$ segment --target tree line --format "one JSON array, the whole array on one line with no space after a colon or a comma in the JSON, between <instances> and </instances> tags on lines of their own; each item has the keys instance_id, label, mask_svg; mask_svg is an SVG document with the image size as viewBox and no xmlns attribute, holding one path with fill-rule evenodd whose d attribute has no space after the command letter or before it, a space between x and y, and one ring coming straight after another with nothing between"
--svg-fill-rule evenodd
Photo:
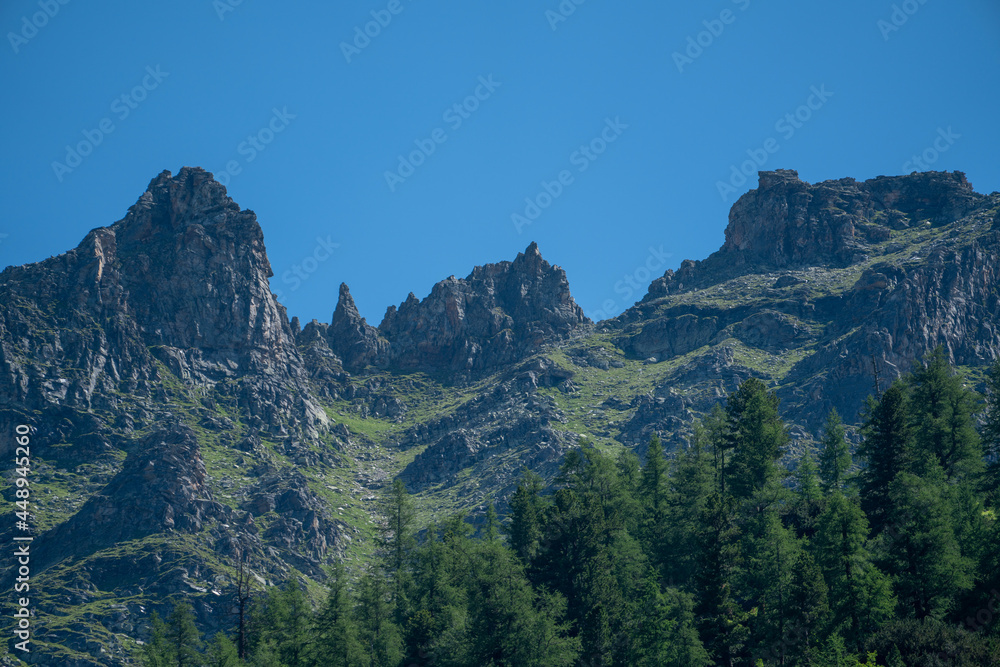
<instances>
[{"instance_id":1,"label":"tree line","mask_svg":"<svg viewBox=\"0 0 1000 667\"><path fill-rule=\"evenodd\" d=\"M829 414L816 457L807 451L790 472L778 463L791 440L774 392L758 379L749 379L697 423L687 445L668 458L658 438L651 440L643 462L630 450L614 456L587 442L567 454L551 490L536 473L525 471L510 501L509 517L502 524L491 505L478 531L459 514L418 532L412 502L398 479L384 498L386 523L376 557L358 577L348 577L342 564L334 566L323 603L315 610L297 580L254 597L232 638L220 632L205 649L188 604L180 602L166 622L156 619L143 658L151 666L424 667L787 666L832 667L1000 665L1000 528L1000 360L989 372L985 398L969 388L939 347L888 388L868 398L856 452L836 411Z\"/></svg>"}]
</instances>

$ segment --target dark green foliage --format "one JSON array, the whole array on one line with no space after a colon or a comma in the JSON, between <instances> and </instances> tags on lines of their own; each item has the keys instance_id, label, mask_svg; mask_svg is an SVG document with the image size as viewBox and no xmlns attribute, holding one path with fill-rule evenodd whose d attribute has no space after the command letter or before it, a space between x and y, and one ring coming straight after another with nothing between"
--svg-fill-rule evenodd
<instances>
[{"instance_id":1,"label":"dark green foliage","mask_svg":"<svg viewBox=\"0 0 1000 667\"><path fill-rule=\"evenodd\" d=\"M1000 507L1000 358L998 358L991 368L987 377L985 403L985 418L981 435L988 465L987 472L982 487L990 498L992 507Z\"/></svg>"},{"instance_id":2,"label":"dark green foliage","mask_svg":"<svg viewBox=\"0 0 1000 667\"><path fill-rule=\"evenodd\" d=\"M930 616L940 618L952 608L954 598L970 588L972 563L962 555L951 521L952 514L943 482L943 473L939 472L938 477L918 477L910 473L901 473L893 482L890 493L894 509L891 515L892 522L882 536L881 550L887 571L896 574L895 588L903 611L921 620Z\"/></svg>"},{"instance_id":3,"label":"dark green foliage","mask_svg":"<svg viewBox=\"0 0 1000 667\"><path fill-rule=\"evenodd\" d=\"M857 653L862 651L865 639L893 616L895 603L888 577L876 568L867 547L868 523L857 503L838 492L833 495L818 522L817 532L811 546L818 566L823 572L828 588L828 600L831 611L830 627L842 636L847 648Z\"/></svg>"},{"instance_id":4,"label":"dark green foliage","mask_svg":"<svg viewBox=\"0 0 1000 667\"><path fill-rule=\"evenodd\" d=\"M829 414L825 425L819 462L822 485L824 490L828 492L841 489L846 478L846 474L852 463L852 459L843 424L837 411L833 409Z\"/></svg>"},{"instance_id":5,"label":"dark green foliage","mask_svg":"<svg viewBox=\"0 0 1000 667\"><path fill-rule=\"evenodd\" d=\"M358 638L358 629L353 616L353 603L347 587L347 580L343 565L338 561L328 583L327 599L315 617L312 640L309 651L312 663L329 665L331 667L353 667L361 663L362 648Z\"/></svg>"},{"instance_id":6,"label":"dark green foliage","mask_svg":"<svg viewBox=\"0 0 1000 667\"><path fill-rule=\"evenodd\" d=\"M897 649L903 665L929 665L953 667L987 667L1000 665L1000 645L996 640L929 618L922 621L907 619L893 621L871 637L868 650L874 652L882 659L887 661Z\"/></svg>"},{"instance_id":7,"label":"dark green foliage","mask_svg":"<svg viewBox=\"0 0 1000 667\"><path fill-rule=\"evenodd\" d=\"M776 463L789 439L787 428L778 414L779 399L759 379L751 378L741 384L737 391L728 398L726 410L726 449L733 452L728 484L733 495L738 498L747 498L777 481L780 473Z\"/></svg>"},{"instance_id":8,"label":"dark green foliage","mask_svg":"<svg viewBox=\"0 0 1000 667\"><path fill-rule=\"evenodd\" d=\"M891 507L890 487L897 474L905 470L912 463L912 441L906 387L902 381L895 381L878 400L870 398L862 431L864 440L858 452L867 464L858 477L862 509L869 520L872 533L880 533L886 525Z\"/></svg>"},{"instance_id":9,"label":"dark green foliage","mask_svg":"<svg viewBox=\"0 0 1000 667\"><path fill-rule=\"evenodd\" d=\"M194 610L188 600L180 600L164 623L154 614L152 618L152 639L146 646L144 658L148 667L201 667L203 657L200 652L202 645L201 635L196 626Z\"/></svg>"},{"instance_id":10,"label":"dark green foliage","mask_svg":"<svg viewBox=\"0 0 1000 667\"><path fill-rule=\"evenodd\" d=\"M530 565L538 550L545 513L548 503L542 499L540 495L544 485L542 478L535 473L525 470L521 479L510 501L510 521L507 530L511 547L525 565Z\"/></svg>"},{"instance_id":11,"label":"dark green foliage","mask_svg":"<svg viewBox=\"0 0 1000 667\"><path fill-rule=\"evenodd\" d=\"M237 648L235 644L222 632L216 634L207 651L204 663L207 667L238 667L242 664L238 657Z\"/></svg>"},{"instance_id":12,"label":"dark green foliage","mask_svg":"<svg viewBox=\"0 0 1000 667\"><path fill-rule=\"evenodd\" d=\"M981 409L981 396L963 386L963 378L951 368L942 347L938 347L926 357L923 364L918 364L909 380L911 387L911 419L916 460L918 466L928 459L940 466L948 480L960 480L972 477L981 471L983 464L980 439L975 427L975 414Z\"/></svg>"}]
</instances>

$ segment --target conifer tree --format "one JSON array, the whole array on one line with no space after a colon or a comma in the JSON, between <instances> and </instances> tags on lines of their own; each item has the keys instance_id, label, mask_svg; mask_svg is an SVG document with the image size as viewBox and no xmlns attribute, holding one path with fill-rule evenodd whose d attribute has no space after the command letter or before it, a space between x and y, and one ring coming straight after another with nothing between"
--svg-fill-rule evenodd
<instances>
[{"instance_id":1,"label":"conifer tree","mask_svg":"<svg viewBox=\"0 0 1000 667\"><path fill-rule=\"evenodd\" d=\"M663 454L662 445L658 437L653 435L647 451L646 462L642 469L637 494L641 509L641 515L638 536L649 559L656 570L662 577L669 557L667 542L670 525L669 479L667 462Z\"/></svg>"},{"instance_id":2,"label":"conifer tree","mask_svg":"<svg viewBox=\"0 0 1000 667\"><path fill-rule=\"evenodd\" d=\"M788 520L796 530L799 537L810 539L815 531L815 524L823 508L824 500L817 474L817 467L811 452L806 451L799 460L794 475L796 487Z\"/></svg>"},{"instance_id":3,"label":"conifer tree","mask_svg":"<svg viewBox=\"0 0 1000 667\"><path fill-rule=\"evenodd\" d=\"M542 532L542 527L548 502L541 497L543 486L543 479L534 472L525 469L510 502L510 521L507 530L511 548L526 566L530 566L538 550Z\"/></svg>"},{"instance_id":4,"label":"conifer tree","mask_svg":"<svg viewBox=\"0 0 1000 667\"><path fill-rule=\"evenodd\" d=\"M312 664L334 667L355 667L361 664L361 646L357 639L358 632L353 615L353 601L348 590L347 578L343 563L339 560L334 564L332 574L327 583L327 599L316 615L314 630L315 639L311 647Z\"/></svg>"},{"instance_id":5,"label":"conifer tree","mask_svg":"<svg viewBox=\"0 0 1000 667\"><path fill-rule=\"evenodd\" d=\"M151 616L151 639L143 646L143 664L147 667L166 667L172 664L171 648L167 639L167 629L166 625L157 613L153 612Z\"/></svg>"},{"instance_id":6,"label":"conifer tree","mask_svg":"<svg viewBox=\"0 0 1000 667\"><path fill-rule=\"evenodd\" d=\"M944 348L940 346L926 356L922 364L916 364L914 372L909 378L911 389L910 407L914 446L918 465L927 456L941 467L947 480L970 479L982 470L982 449L980 439L975 427L975 415L981 408L981 397L975 392L965 387L961 376L955 373L948 361Z\"/></svg>"},{"instance_id":7,"label":"conifer tree","mask_svg":"<svg viewBox=\"0 0 1000 667\"><path fill-rule=\"evenodd\" d=\"M852 461L844 427L840 417L835 408L830 410L824 429L820 458L820 476L824 490L828 492L841 489Z\"/></svg>"},{"instance_id":8,"label":"conifer tree","mask_svg":"<svg viewBox=\"0 0 1000 667\"><path fill-rule=\"evenodd\" d=\"M953 510L948 501L943 481L944 473L938 467L937 474L920 477L906 471L897 476L890 489L893 511L890 516L893 530L883 535L882 556L888 570L896 575L895 587L901 607L909 610L918 621L928 617L940 618L953 608L955 598L972 586L971 563L962 554L951 522Z\"/></svg>"},{"instance_id":9,"label":"conifer tree","mask_svg":"<svg viewBox=\"0 0 1000 667\"><path fill-rule=\"evenodd\" d=\"M834 492L818 521L816 534L810 546L818 566L823 572L828 589L828 598L831 611L831 629L840 634L851 651L860 653L866 640L893 616L895 601L888 578L874 566L867 548L868 523L858 504L839 492Z\"/></svg>"},{"instance_id":10,"label":"conifer tree","mask_svg":"<svg viewBox=\"0 0 1000 667\"><path fill-rule=\"evenodd\" d=\"M887 524L891 503L889 488L896 476L912 463L912 444L906 390L902 381L896 380L879 399L869 399L862 431L864 438L859 453L867 465L859 474L859 485L862 508L869 521L874 534L880 533Z\"/></svg>"},{"instance_id":11,"label":"conifer tree","mask_svg":"<svg viewBox=\"0 0 1000 667\"><path fill-rule=\"evenodd\" d=\"M991 367L986 379L985 417L981 435L988 466L982 487L990 499L990 505L995 508L1000 507L1000 356Z\"/></svg>"},{"instance_id":12,"label":"conifer tree","mask_svg":"<svg viewBox=\"0 0 1000 667\"><path fill-rule=\"evenodd\" d=\"M796 629L798 641L792 644L789 651L793 664L814 665L820 661L822 648L826 640L830 611L828 603L828 590L821 570L808 551L801 551L794 569L790 608L790 625Z\"/></svg>"},{"instance_id":13,"label":"conifer tree","mask_svg":"<svg viewBox=\"0 0 1000 667\"><path fill-rule=\"evenodd\" d=\"M734 497L745 499L779 480L780 472L776 464L781 455L781 451L789 439L788 430L778 413L779 398L759 379L751 377L742 383L736 392L728 396L726 410L727 448L733 451L728 484Z\"/></svg>"},{"instance_id":14,"label":"conifer tree","mask_svg":"<svg viewBox=\"0 0 1000 667\"><path fill-rule=\"evenodd\" d=\"M205 662L206 667L239 667L242 663L238 656L237 647L223 632L218 632L215 636L207 651Z\"/></svg>"},{"instance_id":15,"label":"conifer tree","mask_svg":"<svg viewBox=\"0 0 1000 667\"><path fill-rule=\"evenodd\" d=\"M180 600L167 618L165 640L168 647L169 665L179 667L198 667L201 663L201 634L194 622L194 609L187 600Z\"/></svg>"},{"instance_id":16,"label":"conifer tree","mask_svg":"<svg viewBox=\"0 0 1000 667\"><path fill-rule=\"evenodd\" d=\"M366 659L363 663L365 667L392 667L398 664L403 654L403 645L401 632L393 619L393 606L391 602L391 593L384 576L378 570L370 570L362 575L358 584L358 603L356 610L359 643Z\"/></svg>"},{"instance_id":17,"label":"conifer tree","mask_svg":"<svg viewBox=\"0 0 1000 667\"><path fill-rule=\"evenodd\" d=\"M657 555L654 560L659 563L664 580L670 585L682 585L691 583L698 568L699 550L699 540L702 530L701 522L709 497L717 487L712 453L713 447L712 438L720 436L713 430L711 422L702 421L696 423L689 447L678 452L671 465L669 480L669 517L663 529L663 552Z\"/></svg>"},{"instance_id":18,"label":"conifer tree","mask_svg":"<svg viewBox=\"0 0 1000 667\"><path fill-rule=\"evenodd\" d=\"M702 530L699 536L701 550L696 581L699 596L695 610L698 618L699 632L705 648L714 662L723 667L733 667L743 652L748 638L747 615L740 607L734 596L733 583L738 571L741 559L738 530L735 525L735 499L716 492L709 497L702 519Z\"/></svg>"}]
</instances>

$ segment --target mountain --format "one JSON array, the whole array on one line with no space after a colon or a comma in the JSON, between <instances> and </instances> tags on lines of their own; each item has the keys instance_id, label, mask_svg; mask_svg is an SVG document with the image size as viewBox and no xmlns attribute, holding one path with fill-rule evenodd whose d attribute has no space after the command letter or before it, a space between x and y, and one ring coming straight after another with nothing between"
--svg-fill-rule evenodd
<instances>
[{"instance_id":1,"label":"mountain","mask_svg":"<svg viewBox=\"0 0 1000 667\"><path fill-rule=\"evenodd\" d=\"M374 550L380 489L397 476L415 496L420 522L462 508L479 520L489 497L502 511L524 466L551 480L564 454L585 436L602 447L643 451L653 433L674 447L685 443L695 419L752 375L777 388L794 436L787 460L809 447L831 406L855 424L865 396L890 381L937 344L977 382L1000 348L998 283L1000 260L1000 194L977 194L961 172L805 183L791 169L760 173L759 184L733 205L722 249L702 261L688 261L653 282L642 300L615 319L592 324L573 300L564 270L546 261L534 243L512 260L474 268L467 277L443 279L422 301L412 294L374 327L360 316L346 284L341 284L330 323L291 320L269 288L270 267L256 215L232 202L222 185L200 168L160 173L121 221L89 232L75 250L34 264L5 269L0 280L0 450L13 457L16 425L32 427L33 581L37 664L124 665L136 639L149 638L149 612L165 613L182 596L192 601L200 628L211 633L227 623L234 563L246 557L261 582L323 582L335 557L356 565ZM15 519L10 508L1 536L12 539ZM4 494L13 509L14 488Z\"/></svg>"}]
</instances>

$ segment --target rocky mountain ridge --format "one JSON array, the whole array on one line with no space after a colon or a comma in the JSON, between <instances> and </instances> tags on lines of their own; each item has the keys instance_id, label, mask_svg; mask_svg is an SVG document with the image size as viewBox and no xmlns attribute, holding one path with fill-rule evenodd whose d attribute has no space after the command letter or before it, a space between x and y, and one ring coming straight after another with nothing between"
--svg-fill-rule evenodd
<instances>
[{"instance_id":1,"label":"rocky mountain ridge","mask_svg":"<svg viewBox=\"0 0 1000 667\"><path fill-rule=\"evenodd\" d=\"M362 318L343 283L330 323L291 321L267 284L271 271L255 214L236 205L207 171L185 167L175 176L163 171L120 222L90 231L76 249L36 264L7 268L0 276L0 448L12 453L15 424L33 427L33 521L38 533L38 655L65 665L127 664L136 638L148 637L148 613L189 597L204 631L212 632L230 603L233 563L247 557L260 580L275 584L295 575L311 587L323 581L333 558L344 557L355 568L374 547L380 488L397 475L415 495L422 521L460 508L478 516L490 498L502 509L524 466L552 478L565 452L585 436L602 448L643 450L654 432L673 446L684 444L695 419L749 376L759 377L777 388L794 434L789 460L811 445L819 423L832 406L852 424L877 375L884 384L938 343L976 379L999 351L1000 194L978 195L960 172L804 183L790 169L760 173L760 185L735 202L721 251L653 281L644 299L615 319L591 324L573 300L564 271L544 260L534 242L514 259L474 268L468 277L443 279L422 301L412 294L375 328ZM9 538L13 521L3 522L0 534Z\"/></svg>"}]
</instances>

